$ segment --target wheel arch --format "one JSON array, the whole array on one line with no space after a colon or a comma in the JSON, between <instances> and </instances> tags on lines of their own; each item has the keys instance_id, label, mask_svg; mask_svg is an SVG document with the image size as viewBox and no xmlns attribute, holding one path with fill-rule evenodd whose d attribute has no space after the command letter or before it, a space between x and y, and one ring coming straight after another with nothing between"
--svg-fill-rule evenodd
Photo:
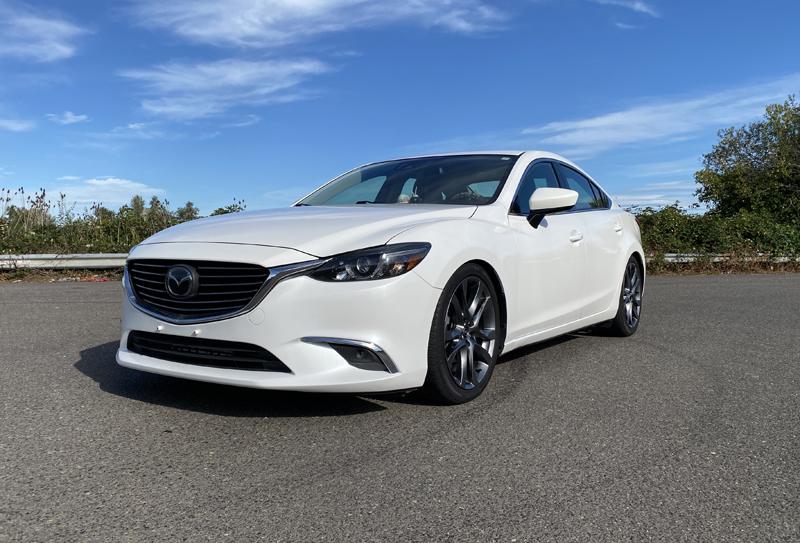
<instances>
[{"instance_id":1,"label":"wheel arch","mask_svg":"<svg viewBox=\"0 0 800 543\"><path fill-rule=\"evenodd\" d=\"M498 300L500 311L502 334L499 351L501 355L504 347L507 332L508 312L505 289L499 275L492 265L483 260L478 259L474 259L464 264L474 264L483 268L491 280L498 296Z\"/></svg>"},{"instance_id":2,"label":"wheel arch","mask_svg":"<svg viewBox=\"0 0 800 543\"><path fill-rule=\"evenodd\" d=\"M646 285L646 281L647 277L645 265L645 260L641 252L637 250L634 250L631 256L636 259L642 271L642 290L644 291Z\"/></svg>"}]
</instances>

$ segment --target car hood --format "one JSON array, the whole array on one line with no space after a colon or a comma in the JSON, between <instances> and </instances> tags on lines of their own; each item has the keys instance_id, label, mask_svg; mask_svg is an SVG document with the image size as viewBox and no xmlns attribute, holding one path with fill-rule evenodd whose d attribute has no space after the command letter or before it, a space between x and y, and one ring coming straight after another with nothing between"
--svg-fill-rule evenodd
<instances>
[{"instance_id":1,"label":"car hood","mask_svg":"<svg viewBox=\"0 0 800 543\"><path fill-rule=\"evenodd\" d=\"M142 245L173 243L214 243L254 245L289 248L317 257L324 257L353 250L385 244L396 235L415 226L433 221L444 220L467 219L475 213L476 206L416 205L366 205L335 207L329 206L298 207L231 214L192 221L175 226L158 233L144 241Z\"/></svg>"}]
</instances>

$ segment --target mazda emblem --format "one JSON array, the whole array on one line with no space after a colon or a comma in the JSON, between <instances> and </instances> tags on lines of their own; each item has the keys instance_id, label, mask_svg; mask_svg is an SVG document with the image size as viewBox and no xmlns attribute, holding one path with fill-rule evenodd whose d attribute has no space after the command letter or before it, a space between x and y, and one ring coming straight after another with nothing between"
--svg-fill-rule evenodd
<instances>
[{"instance_id":1,"label":"mazda emblem","mask_svg":"<svg viewBox=\"0 0 800 543\"><path fill-rule=\"evenodd\" d=\"M192 298L196 296L199 286L199 278L196 271L192 266L186 265L177 265L170 268L166 275L165 284L168 294L173 298L179 300L184 300Z\"/></svg>"}]
</instances>

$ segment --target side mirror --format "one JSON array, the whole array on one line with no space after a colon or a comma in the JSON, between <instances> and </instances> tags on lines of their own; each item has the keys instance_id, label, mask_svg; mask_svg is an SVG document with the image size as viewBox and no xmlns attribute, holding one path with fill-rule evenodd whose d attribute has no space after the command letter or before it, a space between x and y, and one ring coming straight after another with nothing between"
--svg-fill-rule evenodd
<instances>
[{"instance_id":1,"label":"side mirror","mask_svg":"<svg viewBox=\"0 0 800 543\"><path fill-rule=\"evenodd\" d=\"M529 206L530 212L527 219L533 228L537 228L546 215L569 210L576 204L579 195L576 191L559 188L543 187L535 190L529 200Z\"/></svg>"}]
</instances>

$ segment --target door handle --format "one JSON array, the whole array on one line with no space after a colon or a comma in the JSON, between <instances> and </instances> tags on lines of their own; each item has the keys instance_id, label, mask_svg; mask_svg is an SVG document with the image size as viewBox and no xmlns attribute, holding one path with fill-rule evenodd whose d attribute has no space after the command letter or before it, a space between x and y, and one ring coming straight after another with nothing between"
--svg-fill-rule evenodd
<instances>
[{"instance_id":1,"label":"door handle","mask_svg":"<svg viewBox=\"0 0 800 543\"><path fill-rule=\"evenodd\" d=\"M569 238L571 242L578 242L582 240L583 238L583 234L579 232L575 231L574 230L571 234L570 238Z\"/></svg>"},{"instance_id":2,"label":"door handle","mask_svg":"<svg viewBox=\"0 0 800 543\"><path fill-rule=\"evenodd\" d=\"M622 232L624 229L624 227L620 224L615 222L614 227L615 232Z\"/></svg>"}]
</instances>

